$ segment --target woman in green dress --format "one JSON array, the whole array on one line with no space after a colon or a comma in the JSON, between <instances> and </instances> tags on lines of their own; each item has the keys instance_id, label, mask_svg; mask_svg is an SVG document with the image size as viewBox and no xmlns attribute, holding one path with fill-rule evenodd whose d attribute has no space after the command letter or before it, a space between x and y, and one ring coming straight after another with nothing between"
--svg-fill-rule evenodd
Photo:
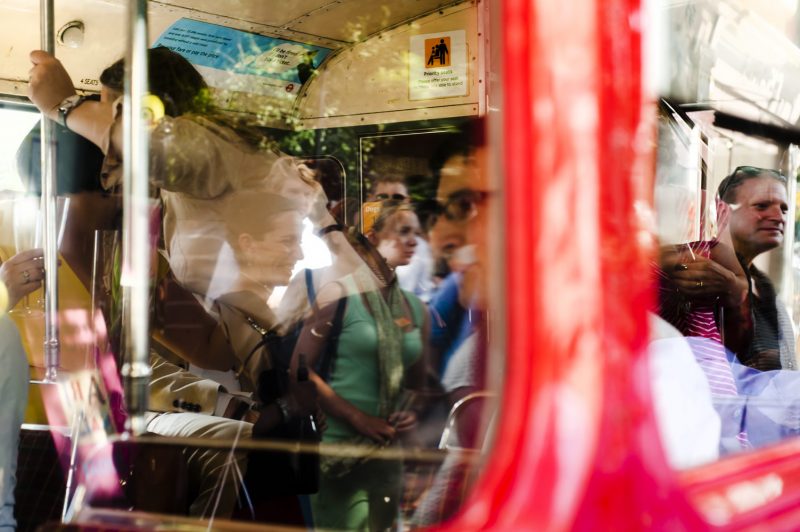
<instances>
[{"instance_id":1,"label":"woman in green dress","mask_svg":"<svg viewBox=\"0 0 800 532\"><path fill-rule=\"evenodd\" d=\"M318 387L320 404L328 417L328 427L322 442L360 446L360 451L350 456L321 456L320 492L312 497L315 525L321 528L360 530L382 530L391 527L397 515L401 490L402 463L398 459L388 460L379 458L374 451L388 446L416 426L417 420L408 403L409 389L420 389L424 381L428 324L424 304L413 294L400 289L393 274L394 268L409 263L414 253L419 224L416 214L406 203L384 202L367 237L370 243L361 243L372 252L375 261L366 257L365 264L349 275L320 289L318 299L320 305L306 324L295 353L303 353L312 368L317 368L323 375L311 375ZM335 342L336 349L328 349L328 342ZM342 324L338 330L332 325L338 321ZM337 303L344 297L344 306Z\"/></svg>"}]
</instances>

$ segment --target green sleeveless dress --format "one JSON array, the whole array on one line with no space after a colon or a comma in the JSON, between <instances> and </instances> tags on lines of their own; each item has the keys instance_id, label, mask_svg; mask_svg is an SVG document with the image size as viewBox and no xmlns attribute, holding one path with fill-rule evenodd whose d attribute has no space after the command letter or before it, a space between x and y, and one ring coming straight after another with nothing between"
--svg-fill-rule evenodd
<instances>
[{"instance_id":1,"label":"green sleeveless dress","mask_svg":"<svg viewBox=\"0 0 800 532\"><path fill-rule=\"evenodd\" d=\"M357 465L346 475L335 478L321 474L319 492L311 497L315 527L348 530L365 530L382 529L390 526L396 514L401 492L402 462L371 459ZM347 306L343 318L335 364L328 383L338 395L369 415L379 415L379 396L380 380L379 361L380 352L376 323L351 280L344 284L348 291ZM402 365L406 370L419 359L423 348L422 327L425 309L423 303L413 294L403 291L412 313L414 328L402 333ZM327 430L323 435L323 443L349 442L359 434L344 420L329 417Z\"/></svg>"}]
</instances>

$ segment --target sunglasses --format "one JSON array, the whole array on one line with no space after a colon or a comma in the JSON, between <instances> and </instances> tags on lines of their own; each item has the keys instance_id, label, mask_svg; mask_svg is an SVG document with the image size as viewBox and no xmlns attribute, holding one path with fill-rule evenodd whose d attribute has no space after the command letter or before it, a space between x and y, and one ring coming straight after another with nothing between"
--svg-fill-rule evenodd
<instances>
[{"instance_id":1,"label":"sunglasses","mask_svg":"<svg viewBox=\"0 0 800 532\"><path fill-rule=\"evenodd\" d=\"M383 201L389 200L404 201L409 197L405 195L400 193L386 194L388 193L381 193L376 195L376 200Z\"/></svg>"},{"instance_id":2,"label":"sunglasses","mask_svg":"<svg viewBox=\"0 0 800 532\"><path fill-rule=\"evenodd\" d=\"M764 175L769 176L785 184L789 181L783 174L773 169L769 169L752 166L739 166L734 169L732 173L723 180L718 191L718 197L725 198L728 191L739 186L745 179Z\"/></svg>"}]
</instances>

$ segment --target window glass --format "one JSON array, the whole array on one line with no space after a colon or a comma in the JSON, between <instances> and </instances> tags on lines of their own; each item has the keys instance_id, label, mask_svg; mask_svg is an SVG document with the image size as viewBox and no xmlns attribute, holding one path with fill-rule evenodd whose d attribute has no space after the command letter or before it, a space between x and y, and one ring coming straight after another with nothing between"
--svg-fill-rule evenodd
<instances>
[{"instance_id":1,"label":"window glass","mask_svg":"<svg viewBox=\"0 0 800 532\"><path fill-rule=\"evenodd\" d=\"M783 29L776 14L753 3L703 2L693 5L669 6L668 44L670 79L660 90L664 97L658 104L658 154L654 195L660 248L654 272L658 291L658 306L652 318L650 356L656 411L668 458L674 466L685 468L770 445L797 434L798 381L796 339L795 233L797 150L785 124L795 123L798 110L794 99L769 82L774 72L800 60L800 50L788 38L770 42L769 47L744 44L771 39Z\"/></svg>"},{"instance_id":2,"label":"window glass","mask_svg":"<svg viewBox=\"0 0 800 532\"><path fill-rule=\"evenodd\" d=\"M17 149L24 138L39 119L39 114L32 109L6 106L0 105L0 116L3 126L0 136L0 190L22 191L23 187L18 172L16 155Z\"/></svg>"},{"instance_id":3,"label":"window glass","mask_svg":"<svg viewBox=\"0 0 800 532\"><path fill-rule=\"evenodd\" d=\"M305 14L302 40L295 31L246 31L211 22L229 22L226 12L208 22L186 18L182 10L152 11L155 45L148 51L149 93L145 101L151 152L138 168L149 167L149 198L134 211L149 233L133 251L122 202L126 151L122 143L124 64L103 64L83 79L64 61L75 85L98 78L102 91L73 107L58 140L58 180L59 274L60 385L42 392L42 418L62 431L75 430L74 449L61 442L56 451L76 455L75 494L66 504L73 515L105 508L132 508L184 518L228 519L329 529L414 529L439 523L459 510L475 483L490 442L498 392L490 384L489 367L502 367L502 353L490 361L487 346L501 329L492 325L503 298L487 289L499 262L502 233L492 232L499 193L487 159L494 148L483 115L488 60L483 55L485 14L476 3L455 4L438 13L436 1L415 7L350 2L323 17L317 9ZM22 297L12 313L35 374L47 364L42 351L45 315L39 291ZM146 360L131 360L138 332L128 326L136 310L125 303L145 283L148 287ZM283 27L288 7L266 12L260 3L242 2L269 28ZM35 197L39 175L30 144L21 143L29 161L27 189ZM32 231L43 231L37 208L11 208L18 223L30 216ZM148 443L121 440L130 427L143 428ZM353 6L374 11L374 16L351 16Z\"/></svg>"}]
</instances>

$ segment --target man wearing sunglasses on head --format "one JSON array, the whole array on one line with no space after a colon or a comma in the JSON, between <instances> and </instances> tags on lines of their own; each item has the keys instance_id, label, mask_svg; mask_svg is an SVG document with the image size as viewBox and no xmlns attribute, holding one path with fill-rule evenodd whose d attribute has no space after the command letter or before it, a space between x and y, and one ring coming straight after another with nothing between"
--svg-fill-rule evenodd
<instances>
[{"instance_id":1,"label":"man wearing sunglasses on head","mask_svg":"<svg viewBox=\"0 0 800 532\"><path fill-rule=\"evenodd\" d=\"M707 257L689 250L679 251L670 250L662 259L662 269L669 278L674 293L695 305L711 302L724 311L724 320L716 315L717 326L724 334L726 346L734 350L741 363L761 371L783 369L796 370L795 341L791 320L771 281L754 263L755 258L782 245L789 206L786 177L773 170L741 165L721 182L718 191L719 227L724 228L718 242L713 240ZM720 257L726 249L731 257L725 264ZM729 337L741 337L741 341L732 344Z\"/></svg>"}]
</instances>

